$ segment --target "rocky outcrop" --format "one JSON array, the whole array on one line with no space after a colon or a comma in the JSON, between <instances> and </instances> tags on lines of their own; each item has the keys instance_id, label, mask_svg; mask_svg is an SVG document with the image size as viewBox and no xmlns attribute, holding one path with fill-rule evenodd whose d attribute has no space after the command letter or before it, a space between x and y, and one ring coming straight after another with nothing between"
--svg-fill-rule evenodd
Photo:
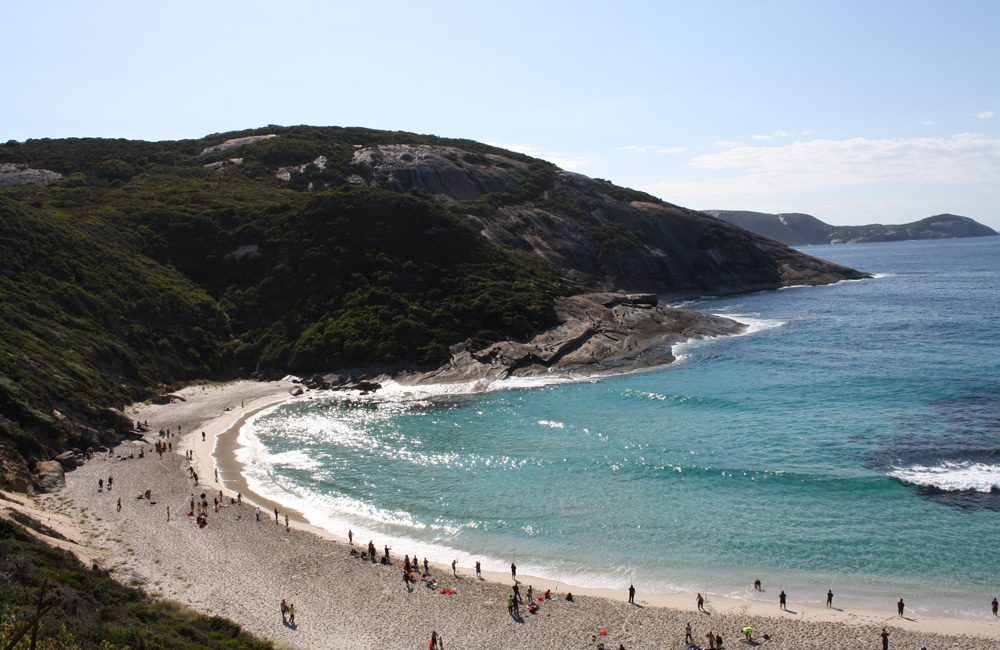
<instances>
[{"instance_id":1,"label":"rocky outcrop","mask_svg":"<svg viewBox=\"0 0 1000 650\"><path fill-rule=\"evenodd\" d=\"M0 187L31 184L38 184L43 185L58 181L64 178L62 174L54 171L43 169L35 169L26 164L20 163L0 163Z\"/></svg>"},{"instance_id":2,"label":"rocky outcrop","mask_svg":"<svg viewBox=\"0 0 1000 650\"><path fill-rule=\"evenodd\" d=\"M402 192L421 191L448 205L452 213L465 219L492 243L534 253L560 270L566 279L590 291L652 292L668 298L731 294L802 284L813 285L869 277L864 273L809 256L781 244L734 227L719 220L604 181L566 172L540 161L530 163L497 154L470 154L454 147L423 145L380 145L356 150L353 161L361 184Z\"/></svg>"},{"instance_id":3,"label":"rocky outcrop","mask_svg":"<svg viewBox=\"0 0 1000 650\"><path fill-rule=\"evenodd\" d=\"M266 139L277 137L275 133L264 135L248 136L229 139L215 145L204 148L198 155L199 159L219 154Z\"/></svg>"},{"instance_id":4,"label":"rocky outcrop","mask_svg":"<svg viewBox=\"0 0 1000 650\"><path fill-rule=\"evenodd\" d=\"M558 300L556 308L562 324L525 342L503 341L478 350L466 344L454 347L451 362L434 372L408 376L401 379L402 383L444 383L489 381L513 377L551 375L576 377L601 375L667 364L675 360L671 346L687 340L741 334L747 326L732 320L712 315L660 306L655 301L655 296L597 293L573 296Z\"/></svg>"},{"instance_id":5,"label":"rocky outcrop","mask_svg":"<svg viewBox=\"0 0 1000 650\"><path fill-rule=\"evenodd\" d=\"M37 489L42 492L52 492L65 486L65 478L63 466L57 461L52 460L50 461L40 461L35 464L34 484Z\"/></svg>"},{"instance_id":6,"label":"rocky outcrop","mask_svg":"<svg viewBox=\"0 0 1000 650\"><path fill-rule=\"evenodd\" d=\"M59 454L53 459L61 465L65 471L70 471L74 469L78 466L79 462L74 451L68 450Z\"/></svg>"},{"instance_id":7,"label":"rocky outcrop","mask_svg":"<svg viewBox=\"0 0 1000 650\"><path fill-rule=\"evenodd\" d=\"M516 192L529 164L494 154L475 154L453 147L422 145L394 145L390 144L363 148L354 153L352 164L360 173L358 182L401 192L419 190L446 202L475 200L487 193Z\"/></svg>"},{"instance_id":8,"label":"rocky outcrop","mask_svg":"<svg viewBox=\"0 0 1000 650\"><path fill-rule=\"evenodd\" d=\"M206 164L202 166L209 170L220 173L230 168L243 165L244 159L242 158L230 158L223 160Z\"/></svg>"},{"instance_id":9,"label":"rocky outcrop","mask_svg":"<svg viewBox=\"0 0 1000 650\"><path fill-rule=\"evenodd\" d=\"M319 170L325 170L328 160L326 156L320 155L311 162L299 165L283 166L278 168L275 173L275 177L280 180L287 181L291 180L292 174L304 172L310 165Z\"/></svg>"},{"instance_id":10,"label":"rocky outcrop","mask_svg":"<svg viewBox=\"0 0 1000 650\"><path fill-rule=\"evenodd\" d=\"M791 245L811 245L878 242L994 236L999 233L970 218L951 214L940 214L915 222L898 225L887 225L877 224L857 226L835 226L821 221L811 215L798 213L776 214L742 211L708 210L707 214L754 233Z\"/></svg>"}]
</instances>

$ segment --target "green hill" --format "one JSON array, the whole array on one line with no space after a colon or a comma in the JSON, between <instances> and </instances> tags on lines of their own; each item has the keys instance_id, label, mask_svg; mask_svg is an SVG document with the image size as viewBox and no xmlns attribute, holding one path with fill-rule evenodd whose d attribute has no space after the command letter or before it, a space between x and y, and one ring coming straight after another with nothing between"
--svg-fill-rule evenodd
<instances>
[{"instance_id":1,"label":"green hill","mask_svg":"<svg viewBox=\"0 0 1000 650\"><path fill-rule=\"evenodd\" d=\"M450 346L469 339L479 342L525 338L556 323L554 298L590 289L651 290L674 296L740 292L795 284L828 282L861 275L637 192L559 170L549 163L474 142L356 128L272 127L185 141L151 142L102 139L31 140L0 145L0 386L0 484L28 489L31 464L67 448L92 446L114 439L106 406L121 406L183 381L316 372L348 367L429 368L448 360Z\"/></svg>"}]
</instances>

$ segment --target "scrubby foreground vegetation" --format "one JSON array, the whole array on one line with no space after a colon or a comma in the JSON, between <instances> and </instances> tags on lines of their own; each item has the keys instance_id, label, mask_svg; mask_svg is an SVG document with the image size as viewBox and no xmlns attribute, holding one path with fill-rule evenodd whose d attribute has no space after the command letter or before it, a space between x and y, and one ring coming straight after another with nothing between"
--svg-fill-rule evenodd
<instances>
[{"instance_id":1,"label":"scrubby foreground vegetation","mask_svg":"<svg viewBox=\"0 0 1000 650\"><path fill-rule=\"evenodd\" d=\"M203 616L176 603L152 600L139 589L123 586L103 572L87 569L69 554L36 541L14 524L0 518L0 648L25 649L36 646L39 650L128 649L203 648L241 650L262 650L274 648L269 642L259 640L241 631L238 625L220 618Z\"/></svg>"}]
</instances>

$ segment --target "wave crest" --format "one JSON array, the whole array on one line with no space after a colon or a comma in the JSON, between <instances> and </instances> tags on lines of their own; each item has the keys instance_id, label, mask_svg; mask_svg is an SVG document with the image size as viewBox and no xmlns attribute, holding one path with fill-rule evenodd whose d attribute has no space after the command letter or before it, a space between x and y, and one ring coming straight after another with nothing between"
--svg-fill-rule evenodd
<instances>
[{"instance_id":1,"label":"wave crest","mask_svg":"<svg viewBox=\"0 0 1000 650\"><path fill-rule=\"evenodd\" d=\"M947 492L976 492L987 493L1000 491L1000 465L966 461L961 462L945 461L933 466L917 465L893 469L888 475L904 483L931 488Z\"/></svg>"}]
</instances>

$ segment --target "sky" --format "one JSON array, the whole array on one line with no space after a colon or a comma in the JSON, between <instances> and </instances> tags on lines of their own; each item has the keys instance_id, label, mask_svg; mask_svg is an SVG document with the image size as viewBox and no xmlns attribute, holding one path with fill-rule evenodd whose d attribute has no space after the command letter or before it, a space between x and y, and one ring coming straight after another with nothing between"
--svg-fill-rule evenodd
<instances>
[{"instance_id":1,"label":"sky","mask_svg":"<svg viewBox=\"0 0 1000 650\"><path fill-rule=\"evenodd\" d=\"M833 2L746 0L684 2L494 1L235 1L211 0L158 2L3 0L0 4L7 62L0 97L0 141L47 137L119 137L152 140L187 138L272 124L359 126L479 140L544 158L568 170L634 187L688 208L810 213L832 224L901 223L948 211L1000 226L1000 0Z\"/></svg>"}]
</instances>

